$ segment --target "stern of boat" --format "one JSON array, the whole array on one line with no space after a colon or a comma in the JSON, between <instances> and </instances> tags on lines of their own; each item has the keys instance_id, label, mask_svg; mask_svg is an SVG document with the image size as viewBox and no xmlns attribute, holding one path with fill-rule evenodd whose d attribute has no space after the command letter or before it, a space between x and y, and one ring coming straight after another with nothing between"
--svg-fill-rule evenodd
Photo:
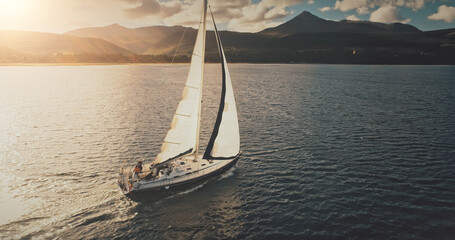
<instances>
[{"instance_id":1,"label":"stern of boat","mask_svg":"<svg viewBox=\"0 0 455 240\"><path fill-rule=\"evenodd\" d=\"M122 167L119 172L118 181L118 185L124 194L126 194L130 193L133 189L134 185L133 186L132 175L133 175L132 172L131 168L124 168Z\"/></svg>"}]
</instances>

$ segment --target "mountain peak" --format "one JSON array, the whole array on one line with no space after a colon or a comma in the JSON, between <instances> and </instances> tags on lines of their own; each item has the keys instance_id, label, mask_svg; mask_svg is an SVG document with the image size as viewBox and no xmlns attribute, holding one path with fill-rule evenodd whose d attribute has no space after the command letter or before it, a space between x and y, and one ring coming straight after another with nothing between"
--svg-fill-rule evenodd
<instances>
[{"instance_id":1,"label":"mountain peak","mask_svg":"<svg viewBox=\"0 0 455 240\"><path fill-rule=\"evenodd\" d=\"M323 19L315 15L308 11L302 11L302 12L292 19L287 22L297 22L300 24L307 22L319 22L319 23L323 22L327 23L328 22L334 22L332 21Z\"/></svg>"},{"instance_id":2,"label":"mountain peak","mask_svg":"<svg viewBox=\"0 0 455 240\"><path fill-rule=\"evenodd\" d=\"M292 19L276 27L263 30L262 33L281 34L292 34L304 32L316 32L332 29L335 22L323 19L307 11L304 11Z\"/></svg>"},{"instance_id":3,"label":"mountain peak","mask_svg":"<svg viewBox=\"0 0 455 240\"><path fill-rule=\"evenodd\" d=\"M374 32L378 33L391 32L400 33L409 32L414 33L421 32L420 30L411 25L398 23L387 24L364 21L350 21L346 20L336 21L326 20L314 15L307 11L303 11L292 19L276 27L263 30L261 33L276 35L286 35L303 33L316 32Z\"/></svg>"},{"instance_id":4,"label":"mountain peak","mask_svg":"<svg viewBox=\"0 0 455 240\"><path fill-rule=\"evenodd\" d=\"M295 17L294 16L294 20L295 18L310 17L317 18L321 19L319 17L315 15L308 11L303 11Z\"/></svg>"},{"instance_id":5,"label":"mountain peak","mask_svg":"<svg viewBox=\"0 0 455 240\"><path fill-rule=\"evenodd\" d=\"M106 28L125 28L117 23L115 23L113 24L107 25Z\"/></svg>"}]
</instances>

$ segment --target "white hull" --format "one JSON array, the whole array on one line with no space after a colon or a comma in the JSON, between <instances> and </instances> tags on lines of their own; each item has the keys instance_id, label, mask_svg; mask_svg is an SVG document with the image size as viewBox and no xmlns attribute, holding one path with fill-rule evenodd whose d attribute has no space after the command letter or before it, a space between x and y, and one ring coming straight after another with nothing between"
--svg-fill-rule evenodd
<instances>
[{"instance_id":1,"label":"white hull","mask_svg":"<svg viewBox=\"0 0 455 240\"><path fill-rule=\"evenodd\" d=\"M190 183L220 174L233 166L238 160L239 156L233 157L235 158L224 160L215 160L209 161L201 158L196 162L192 160L194 158L187 157L173 162L174 167L168 175L169 169L162 169L154 179L147 179L147 175L150 174L150 165L145 164L143 171L138 174L133 173L133 168L124 169L120 172L118 182L119 186L124 194L130 195L139 192L157 190L165 190Z\"/></svg>"}]
</instances>

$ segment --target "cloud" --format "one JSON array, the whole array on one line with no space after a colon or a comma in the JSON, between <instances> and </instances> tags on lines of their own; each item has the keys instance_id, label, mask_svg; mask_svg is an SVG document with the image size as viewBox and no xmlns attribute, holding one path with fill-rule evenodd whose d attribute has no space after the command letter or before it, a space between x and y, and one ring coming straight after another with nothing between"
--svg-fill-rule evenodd
<instances>
[{"instance_id":1,"label":"cloud","mask_svg":"<svg viewBox=\"0 0 455 240\"><path fill-rule=\"evenodd\" d=\"M277 26L282 23L283 18L295 13L288 8L298 4L308 3L313 4L314 0L240 0L221 1L210 1L213 12L218 24L224 24L229 30L240 31L259 31L265 28ZM126 9L127 15L131 18L142 18L149 17L150 22L167 25L181 25L197 27L202 1L198 0L118 0L136 6ZM426 0L336 0L333 7L328 6L320 8L319 11L324 12L332 10L337 10L345 12L355 10L358 14L352 14L348 16L348 20L359 20L357 16L371 13L370 20L380 22L398 22L407 23L411 19L404 19L400 14L398 7L405 7L413 9L419 9L423 7Z\"/></svg>"},{"instance_id":2,"label":"cloud","mask_svg":"<svg viewBox=\"0 0 455 240\"><path fill-rule=\"evenodd\" d=\"M331 9L339 10L343 12L350 11L355 9L358 14L366 14L370 13L370 9L373 9L377 7L381 8L389 6L390 7L406 7L411 9L415 11L420 9L424 7L425 1L431 1L429 0L337 0L333 8Z\"/></svg>"},{"instance_id":3,"label":"cloud","mask_svg":"<svg viewBox=\"0 0 455 240\"><path fill-rule=\"evenodd\" d=\"M369 11L368 7L358 7L360 8L356 8L358 9L356 10L358 14L367 14L371 12Z\"/></svg>"},{"instance_id":4,"label":"cloud","mask_svg":"<svg viewBox=\"0 0 455 240\"><path fill-rule=\"evenodd\" d=\"M326 12L332 10L332 8L327 6L327 7L320 8L319 11L324 12Z\"/></svg>"},{"instance_id":5,"label":"cloud","mask_svg":"<svg viewBox=\"0 0 455 240\"><path fill-rule=\"evenodd\" d=\"M170 26L177 25L181 25L194 27L198 27L199 19L199 17L201 13L202 1L191 0L187 0L183 2L181 11L173 15L166 18L161 18L160 20L162 24Z\"/></svg>"},{"instance_id":6,"label":"cloud","mask_svg":"<svg viewBox=\"0 0 455 240\"><path fill-rule=\"evenodd\" d=\"M425 1L426 0L407 0L409 1L405 1L404 7L405 6L414 10L415 11L424 7Z\"/></svg>"},{"instance_id":7,"label":"cloud","mask_svg":"<svg viewBox=\"0 0 455 240\"><path fill-rule=\"evenodd\" d=\"M229 21L227 26L229 30L244 31L257 31L261 30L265 28L272 27L279 25L282 22L276 22L293 13L292 11L287 10L287 7L293 6L299 4L306 2L311 2L311 0L263 0L259 2L254 3L250 0L248 1L248 5L242 8L240 12L242 16Z\"/></svg>"},{"instance_id":8,"label":"cloud","mask_svg":"<svg viewBox=\"0 0 455 240\"><path fill-rule=\"evenodd\" d=\"M371 14L369 20L373 22L392 23L398 22L403 23L408 23L412 20L410 19L403 19L400 13L398 8L394 6L383 6L378 9L372 13Z\"/></svg>"},{"instance_id":9,"label":"cloud","mask_svg":"<svg viewBox=\"0 0 455 240\"><path fill-rule=\"evenodd\" d=\"M428 19L433 20L442 20L448 23L450 23L454 21L455 19L455 7L448 6L444 5L440 5L442 6L439 6L437 13L428 16Z\"/></svg>"},{"instance_id":10,"label":"cloud","mask_svg":"<svg viewBox=\"0 0 455 240\"><path fill-rule=\"evenodd\" d=\"M212 10L215 9L223 9L227 8L228 9L237 8L241 8L249 5L251 1L247 0L231 0L229 1L212 1L208 3L212 6Z\"/></svg>"},{"instance_id":11,"label":"cloud","mask_svg":"<svg viewBox=\"0 0 455 240\"><path fill-rule=\"evenodd\" d=\"M339 1L337 0L335 3L334 9L336 9L345 12L354 9L361 8L369 6L369 4L368 0L343 0Z\"/></svg>"},{"instance_id":12,"label":"cloud","mask_svg":"<svg viewBox=\"0 0 455 240\"><path fill-rule=\"evenodd\" d=\"M225 24L229 30L244 31L258 31L268 27L272 27L280 24L281 19L294 13L288 7L304 3L312 4L315 0L263 0L259 1L253 0L232 0L228 1L211 1L210 5L218 24ZM133 19L146 17L156 23L157 21L165 25L181 25L197 27L199 21L198 17L200 14L202 1L198 0L119 0L131 5L135 4L136 6L125 10L127 16Z\"/></svg>"},{"instance_id":13,"label":"cloud","mask_svg":"<svg viewBox=\"0 0 455 240\"><path fill-rule=\"evenodd\" d=\"M347 16L346 19L352 21L360 21L360 20L357 16L353 15L349 15L351 16Z\"/></svg>"},{"instance_id":14,"label":"cloud","mask_svg":"<svg viewBox=\"0 0 455 240\"><path fill-rule=\"evenodd\" d=\"M428 0L370 0L370 2L376 6L382 7L387 6L391 6L406 7L411 9L416 10L420 9L424 7L425 1L430 1Z\"/></svg>"},{"instance_id":15,"label":"cloud","mask_svg":"<svg viewBox=\"0 0 455 240\"><path fill-rule=\"evenodd\" d=\"M163 17L165 18L174 15L182 10L182 2L175 0L173 1L161 2L158 0L122 0L129 3L139 4L138 6L131 8L126 9L125 11L129 17L134 18L143 18L151 15Z\"/></svg>"}]
</instances>

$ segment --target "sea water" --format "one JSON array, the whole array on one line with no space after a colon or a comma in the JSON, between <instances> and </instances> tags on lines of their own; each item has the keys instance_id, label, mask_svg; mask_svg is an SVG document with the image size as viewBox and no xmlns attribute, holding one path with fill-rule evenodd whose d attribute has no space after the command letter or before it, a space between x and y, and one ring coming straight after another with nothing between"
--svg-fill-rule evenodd
<instances>
[{"instance_id":1,"label":"sea water","mask_svg":"<svg viewBox=\"0 0 455 240\"><path fill-rule=\"evenodd\" d=\"M189 65L58 66L0 67L0 238L123 239L362 239L451 239L455 234L455 66L371 66L349 65L264 65L234 64L230 67L239 116L242 155L236 167L220 177L180 192L169 192L135 202L122 195L116 184L119 167L134 165L139 158L151 162L158 153L181 96ZM218 108L221 88L221 72L219 64L207 64L204 87L201 153L205 147L212 129Z\"/></svg>"}]
</instances>

